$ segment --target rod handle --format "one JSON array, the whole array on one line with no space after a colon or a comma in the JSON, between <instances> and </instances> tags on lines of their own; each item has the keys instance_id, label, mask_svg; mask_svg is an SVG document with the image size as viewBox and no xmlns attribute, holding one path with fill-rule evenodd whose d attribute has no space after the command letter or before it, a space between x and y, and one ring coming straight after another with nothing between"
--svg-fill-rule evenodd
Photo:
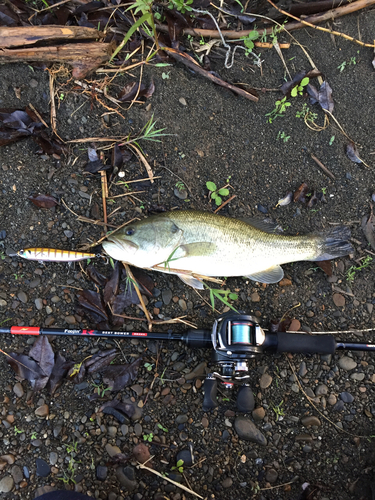
<instances>
[{"instance_id":1,"label":"rod handle","mask_svg":"<svg viewBox=\"0 0 375 500\"><path fill-rule=\"evenodd\" d=\"M282 332L277 332L277 351L280 352L301 353L308 354L308 353L315 354L334 354L336 347L336 343L335 338L331 335L319 335L297 334Z\"/></svg>"}]
</instances>

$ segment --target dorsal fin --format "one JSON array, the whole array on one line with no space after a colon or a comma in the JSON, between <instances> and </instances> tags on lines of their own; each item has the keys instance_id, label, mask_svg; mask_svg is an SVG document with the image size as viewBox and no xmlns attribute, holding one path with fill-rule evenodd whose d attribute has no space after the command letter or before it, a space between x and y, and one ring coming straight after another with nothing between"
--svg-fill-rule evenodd
<instances>
[{"instance_id":1,"label":"dorsal fin","mask_svg":"<svg viewBox=\"0 0 375 500\"><path fill-rule=\"evenodd\" d=\"M246 218L242 218L241 220L255 228L270 234L279 234L283 231L280 225L270 220L268 221L261 220L259 219L248 217Z\"/></svg>"}]
</instances>

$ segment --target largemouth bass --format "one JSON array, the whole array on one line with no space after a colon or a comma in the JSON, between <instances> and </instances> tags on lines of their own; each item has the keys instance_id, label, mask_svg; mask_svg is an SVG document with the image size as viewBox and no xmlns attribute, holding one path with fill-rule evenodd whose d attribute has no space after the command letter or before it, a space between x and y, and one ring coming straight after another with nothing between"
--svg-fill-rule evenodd
<instances>
[{"instance_id":1,"label":"largemouth bass","mask_svg":"<svg viewBox=\"0 0 375 500\"><path fill-rule=\"evenodd\" d=\"M110 235L102 244L106 253L113 258L138 267L176 274L186 283L193 287L202 289L203 285L197 275L213 277L245 276L252 280L265 283L275 283L281 280L284 275L281 264L304 260L311 261L328 260L349 254L354 250L349 242L350 230L346 227L335 227L325 232L311 234L303 236L287 236L276 233L276 225L254 220L249 222L204 212L191 210L162 213L136 222Z\"/></svg>"}]
</instances>

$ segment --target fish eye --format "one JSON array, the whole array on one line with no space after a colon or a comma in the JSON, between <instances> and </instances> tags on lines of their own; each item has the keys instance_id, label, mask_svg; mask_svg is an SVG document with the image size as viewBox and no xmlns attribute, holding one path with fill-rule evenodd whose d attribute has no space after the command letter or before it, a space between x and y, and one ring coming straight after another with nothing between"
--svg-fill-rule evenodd
<instances>
[{"instance_id":1,"label":"fish eye","mask_svg":"<svg viewBox=\"0 0 375 500\"><path fill-rule=\"evenodd\" d=\"M125 234L128 236L130 236L134 234L135 230L132 228L130 228L126 230Z\"/></svg>"}]
</instances>

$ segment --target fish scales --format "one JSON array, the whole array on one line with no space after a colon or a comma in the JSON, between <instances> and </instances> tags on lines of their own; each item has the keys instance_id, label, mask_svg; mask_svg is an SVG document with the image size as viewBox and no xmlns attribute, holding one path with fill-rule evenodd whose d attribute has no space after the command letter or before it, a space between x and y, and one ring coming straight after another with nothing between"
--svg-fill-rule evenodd
<instances>
[{"instance_id":1,"label":"fish scales","mask_svg":"<svg viewBox=\"0 0 375 500\"><path fill-rule=\"evenodd\" d=\"M207 212L183 210L164 213L147 218L125 227L109 236L102 246L107 254L114 258L142 268L155 268L159 271L177 274L186 282L193 283L184 275L188 273L213 277L226 276L246 276L253 280L268 283L278 282L284 276L280 265L290 262L305 260L326 260L352 253L352 248L349 242L350 230L345 227L336 227L324 232L300 236L289 236L278 234L275 225L255 220L249 222L217 215Z\"/></svg>"}]
</instances>

